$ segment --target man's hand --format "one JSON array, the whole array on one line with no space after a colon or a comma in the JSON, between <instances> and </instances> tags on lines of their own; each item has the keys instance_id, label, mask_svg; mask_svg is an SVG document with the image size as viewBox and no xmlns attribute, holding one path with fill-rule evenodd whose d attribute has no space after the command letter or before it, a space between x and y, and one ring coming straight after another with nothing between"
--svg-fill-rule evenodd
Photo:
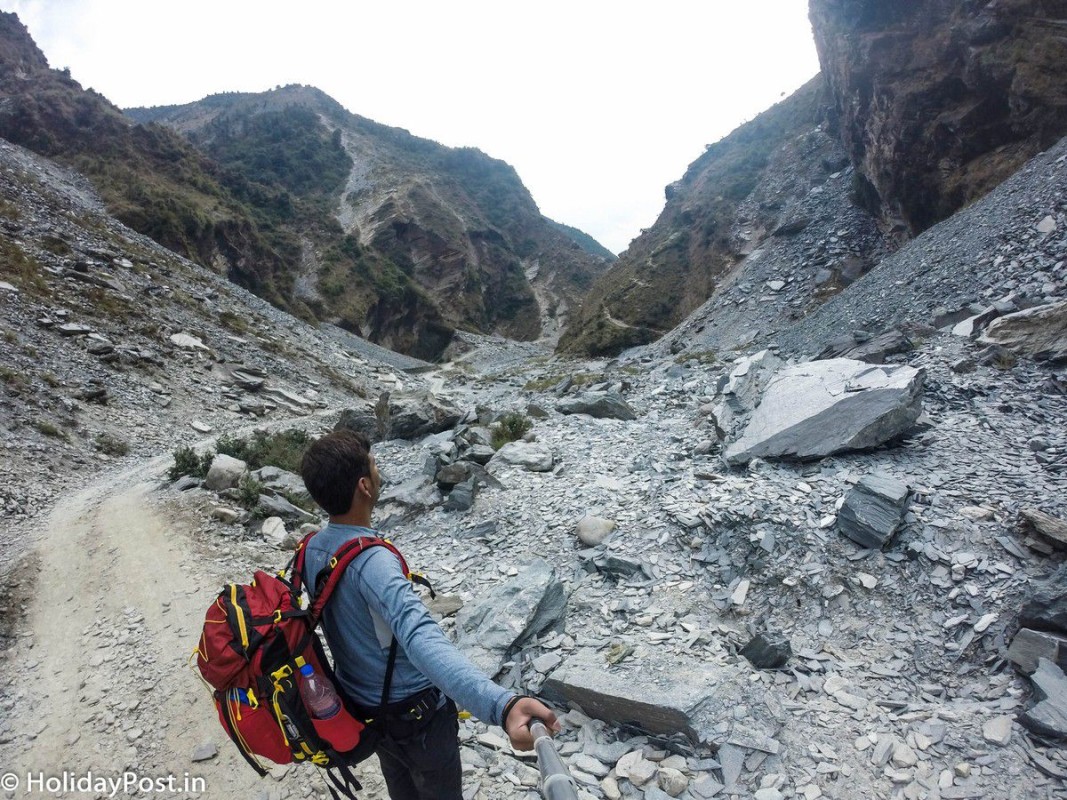
<instances>
[{"instance_id":1,"label":"man's hand","mask_svg":"<svg viewBox=\"0 0 1067 800\"><path fill-rule=\"evenodd\" d=\"M550 732L555 733L561 731L561 726L552 710L535 698L521 697L510 710L507 718L504 722L504 728L514 749L521 751L533 750L534 742L529 726L532 719L537 718L543 721Z\"/></svg>"}]
</instances>

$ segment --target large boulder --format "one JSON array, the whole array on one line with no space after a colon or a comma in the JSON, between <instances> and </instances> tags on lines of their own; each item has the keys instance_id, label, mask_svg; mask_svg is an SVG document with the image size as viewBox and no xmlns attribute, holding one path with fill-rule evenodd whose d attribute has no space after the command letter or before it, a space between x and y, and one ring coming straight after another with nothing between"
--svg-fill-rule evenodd
<instances>
[{"instance_id":1,"label":"large boulder","mask_svg":"<svg viewBox=\"0 0 1067 800\"><path fill-rule=\"evenodd\" d=\"M587 392L560 401L556 406L556 410L560 413L569 415L578 414L584 414L597 418L604 418L624 420L636 420L636 414L632 407L616 392L609 391Z\"/></svg>"},{"instance_id":2,"label":"large boulder","mask_svg":"<svg viewBox=\"0 0 1067 800\"><path fill-rule=\"evenodd\" d=\"M535 636L556 625L563 619L566 609L567 595L553 568L545 561L538 559L513 578L492 590L478 602L463 609L457 618L458 644L476 664L493 676L499 671L504 660Z\"/></svg>"},{"instance_id":3,"label":"large boulder","mask_svg":"<svg viewBox=\"0 0 1067 800\"><path fill-rule=\"evenodd\" d=\"M814 459L845 451L873 448L901 435L911 428L921 413L921 395L924 371L906 366L871 365L848 359L832 359L785 367L769 382L760 402L739 439L724 449L724 460L731 465L744 465L756 457Z\"/></svg>"},{"instance_id":4,"label":"large boulder","mask_svg":"<svg viewBox=\"0 0 1067 800\"><path fill-rule=\"evenodd\" d=\"M212 491L219 492L236 487L247 470L246 462L225 454L217 454L213 459L207 475L204 482L204 486Z\"/></svg>"},{"instance_id":5,"label":"large boulder","mask_svg":"<svg viewBox=\"0 0 1067 800\"><path fill-rule=\"evenodd\" d=\"M1067 300L1033 308L1003 316L993 321L979 341L983 343L1000 345L1018 354L1030 357L1036 360L1057 363L1067 361Z\"/></svg>"},{"instance_id":6,"label":"large boulder","mask_svg":"<svg viewBox=\"0 0 1067 800\"><path fill-rule=\"evenodd\" d=\"M1047 659L1041 658L1038 663L1038 668L1031 677L1034 698L1038 703L1021 715L1019 721L1026 728L1042 736L1057 739L1067 739L1067 678L1061 668Z\"/></svg>"}]
</instances>

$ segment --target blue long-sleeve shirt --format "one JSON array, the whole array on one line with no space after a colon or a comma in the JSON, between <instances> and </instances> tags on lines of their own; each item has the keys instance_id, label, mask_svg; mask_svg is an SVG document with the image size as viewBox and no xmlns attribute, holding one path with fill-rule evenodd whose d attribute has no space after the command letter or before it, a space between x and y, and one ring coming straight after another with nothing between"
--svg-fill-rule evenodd
<instances>
[{"instance_id":1,"label":"blue long-sleeve shirt","mask_svg":"<svg viewBox=\"0 0 1067 800\"><path fill-rule=\"evenodd\" d=\"M323 612L322 627L334 659L335 672L346 693L359 705L376 707L380 704L391 641L394 635L399 643L388 702L396 702L424 690L433 685L484 722L500 725L504 707L513 694L495 684L466 658L445 635L402 572L397 557L386 548L374 546L352 560ZM315 577L342 544L357 536L376 536L378 532L363 527L330 523L311 539L306 549L304 583L313 591Z\"/></svg>"}]
</instances>

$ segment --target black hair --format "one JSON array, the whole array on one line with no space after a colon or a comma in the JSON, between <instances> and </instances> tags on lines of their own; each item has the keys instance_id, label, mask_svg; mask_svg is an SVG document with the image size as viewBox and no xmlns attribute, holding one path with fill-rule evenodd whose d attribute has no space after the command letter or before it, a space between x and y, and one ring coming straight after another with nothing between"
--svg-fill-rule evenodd
<instances>
[{"instance_id":1,"label":"black hair","mask_svg":"<svg viewBox=\"0 0 1067 800\"><path fill-rule=\"evenodd\" d=\"M370 476L370 442L364 434L342 428L332 432L313 442L302 457L301 474L308 491L316 502L330 515L342 515L350 510L357 485L361 478Z\"/></svg>"}]
</instances>

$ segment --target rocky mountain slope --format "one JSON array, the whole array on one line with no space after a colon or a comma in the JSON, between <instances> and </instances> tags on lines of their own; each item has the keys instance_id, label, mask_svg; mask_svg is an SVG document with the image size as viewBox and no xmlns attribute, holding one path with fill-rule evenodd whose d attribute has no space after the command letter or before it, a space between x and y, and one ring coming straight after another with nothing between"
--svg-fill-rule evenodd
<instances>
[{"instance_id":1,"label":"rocky mountain slope","mask_svg":"<svg viewBox=\"0 0 1067 800\"><path fill-rule=\"evenodd\" d=\"M4 462L0 469L0 508L4 513L3 546L14 547L25 530L16 523L32 520L56 498L59 484L80 481L126 454L142 457L196 441L221 423L267 421L279 415L310 414L345 397L374 396L398 380L393 369L368 368L352 344L323 335L212 272L178 256L113 219L85 178L0 140L0 318L3 340L0 380Z\"/></svg>"},{"instance_id":2,"label":"rocky mountain slope","mask_svg":"<svg viewBox=\"0 0 1067 800\"><path fill-rule=\"evenodd\" d=\"M667 203L657 222L634 240L618 262L594 284L578 317L560 337L561 353L613 354L626 347L648 343L662 336L736 276L738 264L762 245L779 239L787 245L813 221L819 229L841 230L841 246L828 253L796 252L806 263L829 268L833 274L822 282L826 293L867 270L884 250L881 234L865 214L853 212L848 203L848 181L838 180L848 168L848 158L824 122L826 95L818 77L795 94L715 144L691 165L681 180L667 187ZM831 216L824 207L820 218L814 219L807 207L823 193L838 199Z\"/></svg>"},{"instance_id":3,"label":"rocky mountain slope","mask_svg":"<svg viewBox=\"0 0 1067 800\"><path fill-rule=\"evenodd\" d=\"M136 125L98 93L83 90L68 74L51 69L14 14L0 18L0 136L78 169L90 179L115 217L173 250L215 270L300 318L333 323L368 339L423 358L439 358L456 328L522 338L553 337L592 280L610 262L588 238L544 219L512 168L473 149L450 149L353 115L320 92L306 87L291 87L261 96L220 95L182 109L139 110ZM202 149L154 121L178 124Z\"/></svg>"},{"instance_id":4,"label":"rocky mountain slope","mask_svg":"<svg viewBox=\"0 0 1067 800\"><path fill-rule=\"evenodd\" d=\"M809 7L823 72L812 83L710 148L692 164L682 180L667 187L667 203L657 222L632 243L616 265L595 283L580 314L560 339L560 352L603 355L658 339L706 301L729 308L740 294L751 294L768 279L774 288L790 274L805 282L805 292L784 305L776 287L762 295L778 311L761 314L771 328L784 327L812 311L910 238L988 192L1033 156L1067 134L1067 98L1060 75L1067 60L1062 4L1019 1L987 4L934 1L898 4L812 0Z\"/></svg>"}]
</instances>

